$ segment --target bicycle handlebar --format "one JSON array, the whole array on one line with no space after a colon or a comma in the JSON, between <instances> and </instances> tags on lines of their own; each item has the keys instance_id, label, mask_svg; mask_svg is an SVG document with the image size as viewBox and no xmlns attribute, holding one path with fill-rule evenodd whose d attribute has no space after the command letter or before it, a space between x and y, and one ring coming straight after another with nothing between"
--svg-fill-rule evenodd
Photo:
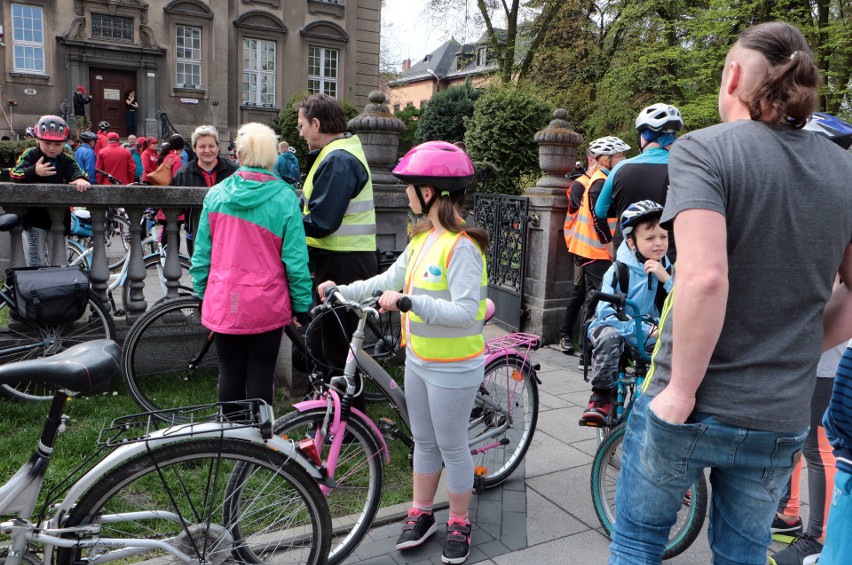
<instances>
[{"instance_id":1,"label":"bicycle handlebar","mask_svg":"<svg viewBox=\"0 0 852 565\"><path fill-rule=\"evenodd\" d=\"M339 291L337 287L331 286L326 289L324 295L326 300L324 304L317 306L312 309L312 314L316 314L324 310L332 308L332 303L343 306L349 309L365 313L378 318L379 312L375 309L382 294L382 291L376 290L369 301L361 303L345 299ZM402 312L409 312L412 306L412 302L409 296L403 296L397 302L397 308Z\"/></svg>"},{"instance_id":2,"label":"bicycle handlebar","mask_svg":"<svg viewBox=\"0 0 852 565\"><path fill-rule=\"evenodd\" d=\"M111 184L116 185L121 185L122 183L112 175L109 173L105 171L100 169L96 169L96 173L104 176L109 180Z\"/></svg>"}]
</instances>

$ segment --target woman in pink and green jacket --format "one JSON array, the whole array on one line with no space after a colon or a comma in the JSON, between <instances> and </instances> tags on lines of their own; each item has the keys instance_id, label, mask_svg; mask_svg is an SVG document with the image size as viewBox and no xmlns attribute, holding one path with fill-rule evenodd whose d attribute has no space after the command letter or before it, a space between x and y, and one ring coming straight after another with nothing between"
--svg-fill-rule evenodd
<instances>
[{"instance_id":1,"label":"woman in pink and green jacket","mask_svg":"<svg viewBox=\"0 0 852 565\"><path fill-rule=\"evenodd\" d=\"M298 200L293 190L272 171L277 155L277 140L273 131L265 125L250 122L240 128L235 144L241 166L233 175L210 188L204 200L190 272L195 290L202 299L202 324L215 333L220 372L218 395L221 402L260 397L271 404L274 396L274 371L283 327L293 321L304 321L312 304L307 248Z\"/></svg>"}]
</instances>

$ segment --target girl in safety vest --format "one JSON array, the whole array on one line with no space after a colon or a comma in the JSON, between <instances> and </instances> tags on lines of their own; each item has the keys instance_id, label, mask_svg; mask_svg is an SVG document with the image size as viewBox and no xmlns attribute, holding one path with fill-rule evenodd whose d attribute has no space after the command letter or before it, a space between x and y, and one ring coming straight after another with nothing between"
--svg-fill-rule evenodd
<instances>
[{"instance_id":1,"label":"girl in safety vest","mask_svg":"<svg viewBox=\"0 0 852 565\"><path fill-rule=\"evenodd\" d=\"M414 229L414 236L405 251L388 271L370 279L339 287L341 293L346 299L363 300L377 290L385 291L378 302L383 311L396 311L398 301L406 295L411 299L412 309L402 317L406 345L405 388L414 440L413 505L409 511L396 546L400 550L419 546L437 530L431 507L444 466L450 507L446 541L441 558L444 563L462 564L469 554L471 525L468 514L474 479L473 459L468 446L468 421L478 388L484 376L484 339L482 334L486 305L487 277L484 254L488 241L485 231L463 225L458 208L474 178L474 167L460 147L434 140L411 149L393 170L393 174L408 185L406 190L411 210L426 217ZM324 297L333 280L319 284L319 296Z\"/></svg>"}]
</instances>

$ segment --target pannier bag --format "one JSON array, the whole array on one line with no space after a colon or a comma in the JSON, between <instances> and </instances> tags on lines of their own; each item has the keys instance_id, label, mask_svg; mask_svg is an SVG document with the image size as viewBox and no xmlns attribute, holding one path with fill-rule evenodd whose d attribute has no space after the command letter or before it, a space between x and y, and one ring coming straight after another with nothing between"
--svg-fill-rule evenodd
<instances>
[{"instance_id":1,"label":"pannier bag","mask_svg":"<svg viewBox=\"0 0 852 565\"><path fill-rule=\"evenodd\" d=\"M78 266L52 266L17 268L7 270L7 284L10 288L17 310L13 317L21 321L27 320L40 326L53 326L71 323L81 318L85 313L88 303L90 287L90 281L87 274Z\"/></svg>"}]
</instances>

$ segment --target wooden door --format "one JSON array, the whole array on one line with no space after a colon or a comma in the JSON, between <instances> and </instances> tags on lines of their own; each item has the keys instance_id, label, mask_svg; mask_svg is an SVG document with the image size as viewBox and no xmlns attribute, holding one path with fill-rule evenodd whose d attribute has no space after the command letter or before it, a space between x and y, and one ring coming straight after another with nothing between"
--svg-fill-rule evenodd
<instances>
[{"instance_id":1,"label":"wooden door","mask_svg":"<svg viewBox=\"0 0 852 565\"><path fill-rule=\"evenodd\" d=\"M136 89L136 71L123 71L108 69L95 69L90 70L90 84L93 98L91 105L91 118L93 125L92 130L97 132L97 124L104 119L111 124L110 131L114 131L123 137L127 135L125 112L126 105L124 101L127 91Z\"/></svg>"}]
</instances>

